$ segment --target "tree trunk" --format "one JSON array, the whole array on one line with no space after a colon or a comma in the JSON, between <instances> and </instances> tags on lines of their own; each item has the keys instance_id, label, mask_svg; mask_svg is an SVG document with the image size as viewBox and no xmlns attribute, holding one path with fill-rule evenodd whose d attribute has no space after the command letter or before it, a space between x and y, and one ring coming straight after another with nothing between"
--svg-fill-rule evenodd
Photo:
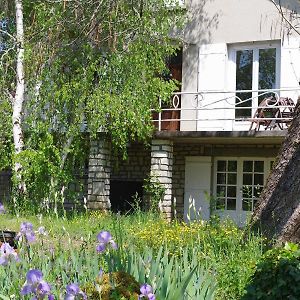
<instances>
[{"instance_id":1,"label":"tree trunk","mask_svg":"<svg viewBox=\"0 0 300 300\"><path fill-rule=\"evenodd\" d=\"M18 155L22 151L24 146L23 133L21 124L25 90L24 67L24 39L23 16L23 11L22 0L15 0L16 18L17 45L17 54L16 77L16 91L12 106L13 110L12 120L13 124L13 135L15 154ZM21 171L22 167L20 163L16 157L14 170L18 184L19 192L25 192L25 185L22 181Z\"/></svg>"},{"instance_id":2,"label":"tree trunk","mask_svg":"<svg viewBox=\"0 0 300 300\"><path fill-rule=\"evenodd\" d=\"M294 118L286 136L267 182L266 186L261 194L258 206L255 210L250 225L254 228L260 228L263 234L269 238L275 238L278 243L287 241L300 242L300 106L299 99L295 109Z\"/></svg>"}]
</instances>

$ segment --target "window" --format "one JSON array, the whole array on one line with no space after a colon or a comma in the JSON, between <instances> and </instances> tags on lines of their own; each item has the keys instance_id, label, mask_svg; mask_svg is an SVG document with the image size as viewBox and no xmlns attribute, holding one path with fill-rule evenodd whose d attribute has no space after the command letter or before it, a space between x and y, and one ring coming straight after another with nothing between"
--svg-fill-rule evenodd
<instances>
[{"instance_id":1,"label":"window","mask_svg":"<svg viewBox=\"0 0 300 300\"><path fill-rule=\"evenodd\" d=\"M280 51L280 42L271 42L273 43L263 44L261 43L249 45L237 45L229 46L229 59L234 63L234 78L233 82L235 90L247 90L247 92L236 92L236 96L235 103L236 107L235 112L235 118L240 120L246 118L251 117L255 109L264 98L268 96L268 92L258 92L261 90L275 89L279 87Z\"/></svg>"},{"instance_id":2,"label":"window","mask_svg":"<svg viewBox=\"0 0 300 300\"><path fill-rule=\"evenodd\" d=\"M217 158L215 162L215 189L216 203L215 207L216 211L221 213L226 212L225 215L230 217L238 223L244 223L249 212L253 211L264 185L265 185L266 179L271 169L274 159L266 158Z\"/></svg>"}]
</instances>

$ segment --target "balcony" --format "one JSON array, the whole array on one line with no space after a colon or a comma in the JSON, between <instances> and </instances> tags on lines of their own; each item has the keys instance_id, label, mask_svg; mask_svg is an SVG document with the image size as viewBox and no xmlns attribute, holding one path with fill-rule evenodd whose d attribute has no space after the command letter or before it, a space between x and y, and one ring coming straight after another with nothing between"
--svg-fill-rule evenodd
<instances>
[{"instance_id":1,"label":"balcony","mask_svg":"<svg viewBox=\"0 0 300 300\"><path fill-rule=\"evenodd\" d=\"M289 126L292 119L296 101L300 92L299 88L293 89L252 90L222 91L204 91L195 93L185 92L174 93L169 105L160 103L161 109L157 112L153 112L153 122L158 131L212 131L216 132L225 131L247 131L251 132L264 131L279 131L286 130Z\"/></svg>"}]
</instances>

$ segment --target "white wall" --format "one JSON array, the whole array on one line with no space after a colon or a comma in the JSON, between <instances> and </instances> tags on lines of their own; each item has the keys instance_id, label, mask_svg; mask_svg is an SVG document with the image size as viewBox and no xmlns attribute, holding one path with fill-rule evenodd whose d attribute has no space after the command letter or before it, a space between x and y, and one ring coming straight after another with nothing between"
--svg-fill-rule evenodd
<instances>
[{"instance_id":1,"label":"white wall","mask_svg":"<svg viewBox=\"0 0 300 300\"><path fill-rule=\"evenodd\" d=\"M282 24L282 19L277 9L270 0L186 0L186 6L188 10L189 21L184 32L184 37L186 42L195 44L216 43L232 43L252 41L260 41L278 39L282 37L282 32L286 31L284 24ZM300 2L297 0L282 0L283 10L288 12L292 10L300 11Z\"/></svg>"}]
</instances>

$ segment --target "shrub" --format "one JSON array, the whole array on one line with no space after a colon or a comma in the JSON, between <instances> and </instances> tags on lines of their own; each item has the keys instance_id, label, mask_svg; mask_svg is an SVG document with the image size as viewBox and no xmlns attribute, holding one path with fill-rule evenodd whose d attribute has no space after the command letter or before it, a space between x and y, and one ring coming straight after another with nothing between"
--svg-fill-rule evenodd
<instances>
[{"instance_id":1,"label":"shrub","mask_svg":"<svg viewBox=\"0 0 300 300\"><path fill-rule=\"evenodd\" d=\"M260 262L256 265L256 269L249 284L246 289L246 293L242 299L244 300L257 299L271 300L282 299L300 299L300 251L297 244L287 243L283 248L275 248L267 251Z\"/></svg>"},{"instance_id":2,"label":"shrub","mask_svg":"<svg viewBox=\"0 0 300 300\"><path fill-rule=\"evenodd\" d=\"M114 272L110 274L104 274L100 281L95 283L100 287L101 285L101 293L99 292L94 284L89 283L84 290L90 300L96 300L100 299L104 300L115 299L137 299L140 293L140 285L134 278L134 277L122 271L117 271L119 272Z\"/></svg>"}]
</instances>

